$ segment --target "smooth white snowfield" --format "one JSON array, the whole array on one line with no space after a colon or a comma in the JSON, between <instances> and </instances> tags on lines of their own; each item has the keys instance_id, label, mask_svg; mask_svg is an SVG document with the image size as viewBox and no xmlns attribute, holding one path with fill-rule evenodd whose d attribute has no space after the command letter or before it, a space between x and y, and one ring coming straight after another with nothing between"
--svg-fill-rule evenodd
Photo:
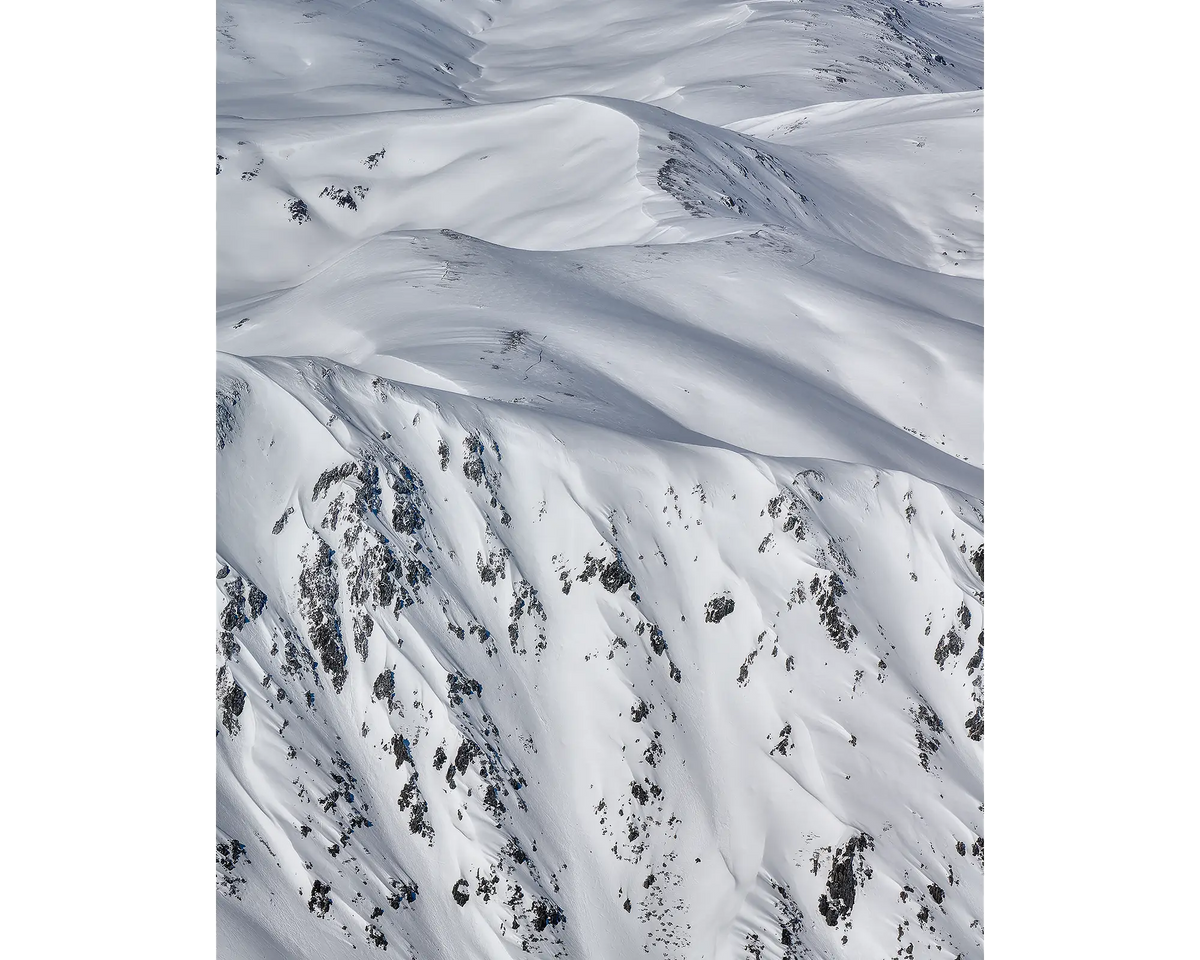
<instances>
[{"instance_id":1,"label":"smooth white snowfield","mask_svg":"<svg viewBox=\"0 0 1200 960\"><path fill-rule=\"evenodd\" d=\"M503 0L255 1L218 3L217 738L217 914L221 958L621 958L982 957L983 949L982 8L954 3Z\"/></svg>"}]
</instances>

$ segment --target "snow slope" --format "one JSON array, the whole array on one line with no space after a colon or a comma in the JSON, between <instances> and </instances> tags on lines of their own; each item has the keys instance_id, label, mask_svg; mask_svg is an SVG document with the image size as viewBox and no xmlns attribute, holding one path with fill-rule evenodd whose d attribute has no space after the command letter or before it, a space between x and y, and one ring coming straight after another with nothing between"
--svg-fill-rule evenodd
<instances>
[{"instance_id":1,"label":"snow slope","mask_svg":"<svg viewBox=\"0 0 1200 960\"><path fill-rule=\"evenodd\" d=\"M222 2L218 4L217 737L217 925L221 957L336 957L380 950L407 957L766 958L983 955L982 9L951 4L424 0Z\"/></svg>"}]
</instances>

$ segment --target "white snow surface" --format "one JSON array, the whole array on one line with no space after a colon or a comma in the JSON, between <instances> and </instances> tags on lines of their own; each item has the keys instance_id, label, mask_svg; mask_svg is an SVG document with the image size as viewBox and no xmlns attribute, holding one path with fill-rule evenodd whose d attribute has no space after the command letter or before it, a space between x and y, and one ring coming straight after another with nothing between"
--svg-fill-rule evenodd
<instances>
[{"instance_id":1,"label":"white snow surface","mask_svg":"<svg viewBox=\"0 0 1200 960\"><path fill-rule=\"evenodd\" d=\"M668 958L676 960L983 956L982 8L964 3L670 0L218 0L217 547L217 925L221 958Z\"/></svg>"}]
</instances>

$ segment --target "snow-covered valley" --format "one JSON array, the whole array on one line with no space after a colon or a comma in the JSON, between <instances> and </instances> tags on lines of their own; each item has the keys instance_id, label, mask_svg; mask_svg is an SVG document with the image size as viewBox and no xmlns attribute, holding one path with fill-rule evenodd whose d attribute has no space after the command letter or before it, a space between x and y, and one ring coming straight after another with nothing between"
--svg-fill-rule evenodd
<instances>
[{"instance_id":1,"label":"snow-covered valley","mask_svg":"<svg viewBox=\"0 0 1200 960\"><path fill-rule=\"evenodd\" d=\"M217 945L221 958L324 958L379 953L414 958L975 958L983 956L983 8L955 3L498 0L218 0L217 174Z\"/></svg>"}]
</instances>

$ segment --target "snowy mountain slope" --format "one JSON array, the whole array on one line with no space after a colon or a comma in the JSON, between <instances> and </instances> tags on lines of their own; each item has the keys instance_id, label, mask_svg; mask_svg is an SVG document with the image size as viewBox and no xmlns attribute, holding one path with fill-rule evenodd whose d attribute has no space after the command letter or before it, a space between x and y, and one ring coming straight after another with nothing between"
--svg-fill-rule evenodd
<instances>
[{"instance_id":1,"label":"snowy mountain slope","mask_svg":"<svg viewBox=\"0 0 1200 960\"><path fill-rule=\"evenodd\" d=\"M983 553L981 391L980 11L927 4L614 4L315 1L219 5L217 528L218 935L222 957L331 957L378 950L411 957L776 957L982 955ZM909 48L923 53L911 76L894 63ZM824 69L845 61L843 83Z\"/></svg>"},{"instance_id":2,"label":"snowy mountain slope","mask_svg":"<svg viewBox=\"0 0 1200 960\"><path fill-rule=\"evenodd\" d=\"M719 124L819 103L982 88L982 8L978 4L867 0L851 3L834 0L720 0L592 3L581 0L269 0L223 0L218 6L218 73L221 113L255 117L312 116L376 110L379 104L411 107L521 101L556 95L598 95L659 104L677 114Z\"/></svg>"},{"instance_id":3,"label":"snowy mountain slope","mask_svg":"<svg viewBox=\"0 0 1200 960\"><path fill-rule=\"evenodd\" d=\"M876 255L944 273L982 279L982 168L980 150L983 93L966 93L827 104L733 124L735 130L767 141L778 156L798 162L809 180L826 182L839 191L838 217L825 220L831 232Z\"/></svg>"},{"instance_id":4,"label":"snowy mountain slope","mask_svg":"<svg viewBox=\"0 0 1200 960\"><path fill-rule=\"evenodd\" d=\"M779 935L742 914L741 902L767 877L792 891L799 942L829 956L848 929L817 914L837 847L864 833L873 845L859 869L872 871L851 919L858 948L874 956L906 918L915 931L930 886L952 891L930 941L966 950L980 901L979 863L954 852L980 837L980 756L967 722L976 714L981 544L976 503L904 476L837 464L769 462L717 450L634 440L624 434L571 424L572 442L546 443L565 426L532 410L515 416L481 401L421 390L309 361L229 361L221 365L222 437L218 543L223 624L239 649L222 673L229 792L272 805L249 816L224 809L226 834L248 844L242 898L273 889L272 909L303 913L312 881L330 882L341 899L333 913L357 939L376 908L388 911L374 925L424 956L505 955L495 940L536 942L527 912L484 901L471 910L482 929L452 932L457 906L446 894L465 876L477 901L490 873L505 878L498 901L544 898L568 917L552 938L567 955L624 956L651 945L665 956L738 955L744 935ZM421 888L410 912L394 915L395 882ZM503 852L515 838L535 869L524 875ZM450 787L437 752L465 763Z\"/></svg>"},{"instance_id":5,"label":"snowy mountain slope","mask_svg":"<svg viewBox=\"0 0 1200 960\"><path fill-rule=\"evenodd\" d=\"M323 255L327 260L386 230L449 227L487 240L526 249L560 249L701 239L768 223L815 240L843 239L877 256L958 276L957 261L979 257L982 164L970 152L983 124L981 94L942 97L908 97L793 112L743 123L766 139L698 123L643 104L575 97L444 111L411 111L271 122L226 120L219 139L218 175L226 176L220 196L220 284L225 299L256 290L257 284L299 279ZM947 251L956 232L972 249ZM268 242L273 249L250 258L247 251ZM865 228L882 214L887 230ZM893 248L879 244L879 235L898 239ZM530 151L530 138L545 146Z\"/></svg>"},{"instance_id":6,"label":"snowy mountain slope","mask_svg":"<svg viewBox=\"0 0 1200 960\"><path fill-rule=\"evenodd\" d=\"M221 192L222 346L238 353L324 354L388 376L418 377L438 387L576 409L594 395L634 397L692 431L773 454L806 453L902 468L978 494L978 472L942 460L943 449L966 463L980 462L981 315L978 283L964 282L981 257L978 165L962 163L962 145L981 120L976 96L909 108L904 99L872 103L877 138L900 155L882 169L904 184L888 194L879 180L858 184L841 169L871 171L870 156L796 146L787 134L783 148L633 104L558 99L513 107L427 112L270 125L252 149L226 148L230 172L249 167ZM488 355L513 331L525 331L551 363L535 372L530 350L510 351L512 361L530 356L519 385ZM525 163L521 137L552 130L554 146ZM803 134L823 146L820 120L765 121L775 129L805 123ZM836 143L847 120L838 112L825 137ZM524 256L519 249L570 251L570 256ZM707 405L689 392L692 382L704 382ZM584 387L596 375L614 382L609 387ZM406 323L396 325L399 299L406 303ZM442 220L447 236L428 229Z\"/></svg>"},{"instance_id":7,"label":"snowy mountain slope","mask_svg":"<svg viewBox=\"0 0 1200 960\"><path fill-rule=\"evenodd\" d=\"M645 3L623 0L600 4L574 0L519 0L497 6L493 21L481 35L485 43L473 61L482 68L464 88L482 99L528 99L548 92L603 95L656 103L678 114L720 124L763 113L834 101L982 88L981 7L955 4L770 0L760 2Z\"/></svg>"},{"instance_id":8,"label":"snowy mountain slope","mask_svg":"<svg viewBox=\"0 0 1200 960\"><path fill-rule=\"evenodd\" d=\"M765 233L684 245L528 254L441 232L389 235L362 246L297 289L223 311L224 345L240 354L333 355L370 372L472 395L499 398L663 439L702 439L776 455L808 454L887 465L978 493L980 327L945 315L946 304L977 310L956 288L962 284L871 259L872 274L864 277L862 259L835 250L812 261L800 242ZM917 430L939 440L932 445L916 436Z\"/></svg>"}]
</instances>

